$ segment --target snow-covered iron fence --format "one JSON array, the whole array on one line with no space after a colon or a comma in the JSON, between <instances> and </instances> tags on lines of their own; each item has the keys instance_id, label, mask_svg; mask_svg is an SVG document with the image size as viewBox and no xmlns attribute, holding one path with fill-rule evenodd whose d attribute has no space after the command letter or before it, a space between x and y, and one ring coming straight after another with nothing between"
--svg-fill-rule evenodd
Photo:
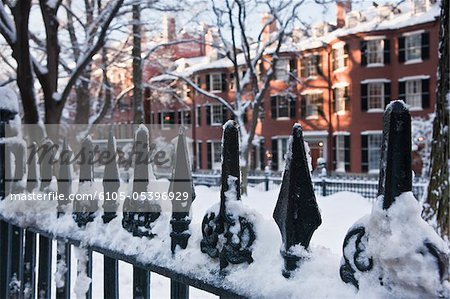
<instances>
[{"instance_id":1,"label":"snow-covered iron fence","mask_svg":"<svg viewBox=\"0 0 450 299\"><path fill-rule=\"evenodd\" d=\"M340 176L326 176L320 177L316 176L312 176L312 180L316 194L322 196L327 196L339 192L345 191L357 193L366 198L371 199L376 198L378 190L378 180L374 178L358 176L353 177L342 175ZM267 191L277 189L279 188L282 182L282 177L278 176L262 175L254 175L248 177L248 181L249 185L261 191ZM194 185L216 186L220 186L220 174L208 173L193 173ZM412 191L416 198L421 199L426 191L427 185L427 180L422 178L415 178L413 181L413 189Z\"/></svg>"},{"instance_id":2,"label":"snow-covered iron fence","mask_svg":"<svg viewBox=\"0 0 450 299\"><path fill-rule=\"evenodd\" d=\"M47 205L26 206L12 200L12 194L28 194L35 192L50 197L53 177L57 177L56 183L59 194L72 194L71 186L74 181L67 165L63 165L64 154L71 155L66 143L58 158L60 164L57 175L48 164L52 150L40 152L39 162L30 159L27 173L23 172L24 145L14 137L7 139L3 133L0 145L0 197L0 297L13 298L51 298L51 284L56 283L56 298L71 298L71 257L74 247L78 265L76 295L92 299L92 251L104 255L104 298L119 298L119 279L118 260L133 264L133 298L150 298L150 273L154 272L171 279L171 298L189 298L189 285L225 298L262 297L266 294L250 294L237 282L223 283L234 270L244 271L247 264L262 262L254 259L260 216L243 203L240 196L239 132L235 121L229 121L224 125L220 201L208 209L201 225L201 237L188 245L192 233L190 209L195 193L184 132L180 130L169 190L173 193L187 194L185 201L170 200L170 216L162 214L162 205L152 202L147 193L151 187L147 162L149 155L149 131L142 125L136 132L133 149L136 155L133 166L132 191L121 207L117 201L74 201L72 206L64 201L49 201ZM343 258L340 270L341 279L359 289L361 280L377 282L388 291L415 292L425 298L444 296L443 290L448 273L448 247L420 217L420 206L412 195L411 157L404 154L411 151L410 122L409 112L403 104L396 102L389 106L385 115L385 128L377 196L372 213L352 226L344 240ZM297 124L293 127L279 194L273 215L274 220L280 230L282 245L279 253L284 262L282 273L286 280L311 257L309 244L313 234L322 222L308 165L301 126ZM104 165L103 190L105 194L117 192L121 185L117 162L115 158ZM92 195L94 182L93 165L81 158L77 194ZM92 142L87 137L81 144L81 157L93 157ZM115 140L110 132L107 152L113 155L116 151ZM1 133L12 115L1 113ZM397 275L406 269L420 270L422 275ZM192 268L177 264L195 256ZM52 282L52 261L56 257L56 279ZM53 239L57 241L56 256L52 253ZM52 141L47 139L42 143L51 149ZM134 194L145 194L144 198L134 198ZM238 269L233 268L232 264L244 264ZM138 157L143 157L145 163L138 162ZM14 175L10 166L15 163ZM4 159L14 154L15 159Z\"/></svg>"}]
</instances>

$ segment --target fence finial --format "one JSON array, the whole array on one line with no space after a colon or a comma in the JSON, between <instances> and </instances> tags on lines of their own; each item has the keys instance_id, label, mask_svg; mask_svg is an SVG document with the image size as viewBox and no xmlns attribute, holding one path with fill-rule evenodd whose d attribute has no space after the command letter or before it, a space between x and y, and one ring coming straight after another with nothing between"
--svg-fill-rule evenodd
<instances>
[{"instance_id":1,"label":"fence finial","mask_svg":"<svg viewBox=\"0 0 450 299\"><path fill-rule=\"evenodd\" d=\"M67 140L64 138L62 150L60 154L59 161L59 172L57 180L58 192L59 194L63 194L65 200L61 201L60 199L58 202L57 213L59 215L64 212L64 208L70 202L67 200L72 191L72 177L70 165L70 161L72 154L68 146Z\"/></svg>"},{"instance_id":2,"label":"fence finial","mask_svg":"<svg viewBox=\"0 0 450 299\"><path fill-rule=\"evenodd\" d=\"M30 154L30 160L28 164L26 191L31 192L38 187L39 183L38 178L38 173L36 154L37 156L37 146L36 142L33 142L29 148L31 153Z\"/></svg>"},{"instance_id":3,"label":"fence finial","mask_svg":"<svg viewBox=\"0 0 450 299\"><path fill-rule=\"evenodd\" d=\"M170 184L169 191L174 197L172 201L172 218L170 222L172 227L171 238L171 250L174 254L177 244L183 249L187 247L189 236L190 238L189 227L191 220L189 216L190 208L192 203L195 198L195 194L190 167L189 162L189 156L187 150L186 138L184 129L180 129L176 150L176 154L174 163L174 167ZM176 200L179 195L182 200Z\"/></svg>"},{"instance_id":4,"label":"fence finial","mask_svg":"<svg viewBox=\"0 0 450 299\"><path fill-rule=\"evenodd\" d=\"M314 232L320 225L322 221L320 213L315 196L307 160L301 126L297 124L293 126L292 135L289 141L289 150L286 161L286 165L280 192L273 216L281 232L283 244L281 252L285 262L284 276L289 277L291 272L297 268L297 263L302 257L295 253L294 247L300 245L306 250Z\"/></svg>"},{"instance_id":5,"label":"fence finial","mask_svg":"<svg viewBox=\"0 0 450 299\"><path fill-rule=\"evenodd\" d=\"M45 138L40 147L42 149L41 154L39 158L40 162L40 190L43 191L50 186L51 181L53 176L53 166L52 161L55 152L55 148L54 144L50 138Z\"/></svg>"},{"instance_id":6,"label":"fence finial","mask_svg":"<svg viewBox=\"0 0 450 299\"><path fill-rule=\"evenodd\" d=\"M93 190L91 190L93 183L93 147L91 138L88 136L83 140L81 150L80 161L80 165L79 186L78 193L83 194L94 196ZM88 223L93 221L95 217L95 212L98 208L97 198L93 198L93 200L80 200L74 201L73 210L73 216L79 227L83 227Z\"/></svg>"},{"instance_id":7,"label":"fence finial","mask_svg":"<svg viewBox=\"0 0 450 299\"><path fill-rule=\"evenodd\" d=\"M380 172L378 190L378 196L383 195L383 208L388 209L398 196L402 193L412 190L412 181L411 154L411 117L409 112L405 105L402 101L393 101L387 108L384 114L384 124L382 150L380 166Z\"/></svg>"},{"instance_id":8,"label":"fence finial","mask_svg":"<svg viewBox=\"0 0 450 299\"><path fill-rule=\"evenodd\" d=\"M105 197L113 200L104 200L103 207L104 213L102 217L104 223L108 223L117 216L116 213L118 205L116 198L120 185L119 171L117 161L116 141L113 135L112 126L109 133L107 149L108 153L108 161L102 161L102 163L105 163L103 181L103 188Z\"/></svg>"},{"instance_id":9,"label":"fence finial","mask_svg":"<svg viewBox=\"0 0 450 299\"><path fill-rule=\"evenodd\" d=\"M134 172L132 198L128 197L125 201L123 207L123 214L122 225L125 229L133 234L133 236L153 238L155 235L152 231L151 224L160 216L161 208L158 204L149 202L146 198L149 181L148 163L149 159L149 134L148 130L144 125L140 125L135 135L134 154Z\"/></svg>"},{"instance_id":10,"label":"fence finial","mask_svg":"<svg viewBox=\"0 0 450 299\"><path fill-rule=\"evenodd\" d=\"M237 125L235 121L230 120L224 125L223 138L221 200L219 206L214 206L209 213L205 215L202 224L202 228L203 238L201 242L201 251L214 258L220 257L220 268L223 269L230 263L237 264L246 262L249 263L253 262L251 247L256 237L253 225L246 217L247 216L243 207L236 208L240 204L240 179L239 156L239 134ZM219 240L224 240L222 244L219 244Z\"/></svg>"}]
</instances>

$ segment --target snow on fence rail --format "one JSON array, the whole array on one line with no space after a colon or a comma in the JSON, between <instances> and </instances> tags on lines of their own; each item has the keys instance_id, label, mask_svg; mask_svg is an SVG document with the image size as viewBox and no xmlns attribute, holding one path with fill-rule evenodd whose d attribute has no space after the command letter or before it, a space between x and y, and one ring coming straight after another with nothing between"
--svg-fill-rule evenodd
<instances>
[{"instance_id":1,"label":"snow on fence rail","mask_svg":"<svg viewBox=\"0 0 450 299\"><path fill-rule=\"evenodd\" d=\"M322 221L316 200L305 151L301 126L294 125L279 195L273 215L281 233L282 245L279 258L275 259L265 253L267 244L258 241L265 238L261 217L256 211L248 209L240 199L240 179L238 129L232 120L224 125L220 202L210 208L204 217L200 230L191 225L190 206L195 197L194 187L189 165L184 133L180 132L176 149L176 159L168 190L172 192L186 192L188 200L183 203L171 200L171 214L163 213L159 204L152 203L148 197L136 201L128 196L122 206L114 202L106 202L100 207L96 201L67 203L49 201L31 206L10 200L12 192L38 192L42 195L51 195L53 169L45 165L47 159L42 159L38 176L36 165L29 167L26 176L20 172L21 151L12 152L8 138L2 138L0 144L0 169L2 174L0 184L0 297L19 298L51 298L52 259L56 258L56 298L70 298L71 264L72 245L83 250L75 250L78 261L76 295L92 298L92 251L104 254L104 297L117 299L119 284L118 259L133 264L133 298L150 298L150 272L155 272L171 279L171 298L189 298L189 285L225 298L299 297L298 288L310 274L296 271L308 266L315 252L308 247L311 237ZM382 159L378 189L379 200L375 201L372 213L352 226L345 237L340 276L343 281L361 292L370 290L375 284L393 297L447 297L448 249L445 243L420 217L420 206L411 194L412 185L410 156L403 154L411 150L410 119L408 111L401 105L387 107ZM93 166L87 160L79 166L78 194L93 195ZM117 192L122 187L116 161L112 160L104 169L103 188L104 192ZM142 193L150 189L148 166L135 161L132 191ZM72 179L67 168L61 165L57 177L57 191L70 195ZM141 127L136 133L134 148L146 158L149 153L144 141L149 139L148 131ZM80 149L89 156L92 152L92 143L87 138ZM10 181L5 174L11 173L10 162L16 163L16 176ZM115 153L115 142L111 133L108 144L108 152ZM11 119L11 114L0 113L2 126ZM57 256L52 255L52 240L57 240ZM268 276L276 282L261 286ZM329 270L329 265L321 264L323 270L322 275ZM6 155L15 155L15 160L3 159ZM303 296L310 297L316 295L315 290ZM399 272L415 274L399 276Z\"/></svg>"}]
</instances>

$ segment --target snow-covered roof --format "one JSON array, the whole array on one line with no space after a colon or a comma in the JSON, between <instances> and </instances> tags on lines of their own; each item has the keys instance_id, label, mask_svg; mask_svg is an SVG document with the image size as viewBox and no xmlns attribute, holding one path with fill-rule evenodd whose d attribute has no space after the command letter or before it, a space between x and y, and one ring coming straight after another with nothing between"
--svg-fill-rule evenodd
<instances>
[{"instance_id":1,"label":"snow-covered roof","mask_svg":"<svg viewBox=\"0 0 450 299\"><path fill-rule=\"evenodd\" d=\"M283 44L280 50L281 53L292 52L298 52L311 49L319 48L339 38L353 34L370 32L374 33L385 30L393 30L430 22L436 20L439 16L440 12L439 2L431 4L426 12L414 14L410 3L408 2L398 7L389 7L390 16L380 16L380 9L384 7L372 7L362 11L351 11L360 15L360 19L356 25L350 28L346 27L336 29L320 37L310 37L302 40L296 43L290 41ZM202 57L186 58L182 58L175 61L175 66L170 73L185 77L190 76L199 71L205 70L229 68L233 66L231 61L227 57L212 61L207 55ZM177 79L173 75L164 74L153 78L150 81L154 82ZM237 56L239 65L245 65L245 58L242 53ZM270 53L272 48L268 48L265 52Z\"/></svg>"},{"instance_id":2,"label":"snow-covered roof","mask_svg":"<svg viewBox=\"0 0 450 299\"><path fill-rule=\"evenodd\" d=\"M400 12L391 16L391 17L380 18L377 10L378 8L373 7L360 12L362 20L355 26L351 28L344 27L332 31L320 38L309 38L300 42L296 45L297 51L312 49L321 47L325 44L329 43L336 39L353 34L382 31L385 30L393 30L430 22L434 21L439 17L440 11L439 3L432 4L426 12L415 14L412 13L412 8L409 2L399 7Z\"/></svg>"}]
</instances>

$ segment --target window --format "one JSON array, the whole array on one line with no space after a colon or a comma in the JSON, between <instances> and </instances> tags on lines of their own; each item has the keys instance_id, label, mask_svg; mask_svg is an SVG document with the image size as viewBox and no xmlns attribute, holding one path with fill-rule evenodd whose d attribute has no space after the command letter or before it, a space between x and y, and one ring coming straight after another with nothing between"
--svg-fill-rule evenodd
<instances>
[{"instance_id":1,"label":"window","mask_svg":"<svg viewBox=\"0 0 450 299\"><path fill-rule=\"evenodd\" d=\"M272 117L273 119L284 118L294 118L295 116L295 99L289 96L283 95L279 95L277 96L272 96L271 99Z\"/></svg>"},{"instance_id":2,"label":"window","mask_svg":"<svg viewBox=\"0 0 450 299\"><path fill-rule=\"evenodd\" d=\"M196 75L195 77L195 81L196 85L200 88L202 88L201 83L201 79L200 75Z\"/></svg>"},{"instance_id":3,"label":"window","mask_svg":"<svg viewBox=\"0 0 450 299\"><path fill-rule=\"evenodd\" d=\"M212 142L212 163L213 161L212 168L214 169L218 169L221 167L222 151L222 143L220 142Z\"/></svg>"},{"instance_id":4,"label":"window","mask_svg":"<svg viewBox=\"0 0 450 299\"><path fill-rule=\"evenodd\" d=\"M221 105L211 105L211 125L222 125L223 123L223 109Z\"/></svg>"},{"instance_id":5,"label":"window","mask_svg":"<svg viewBox=\"0 0 450 299\"><path fill-rule=\"evenodd\" d=\"M345 172L345 153L346 149L345 138L347 136L341 135L337 135L336 138L336 149L335 147L336 153L336 165L335 170L338 172Z\"/></svg>"},{"instance_id":6,"label":"window","mask_svg":"<svg viewBox=\"0 0 450 299\"><path fill-rule=\"evenodd\" d=\"M309 117L317 117L319 114L319 108L321 108L322 103L322 99L321 94L309 94L311 95L307 95L306 100L307 98L306 109L306 116Z\"/></svg>"},{"instance_id":7,"label":"window","mask_svg":"<svg viewBox=\"0 0 450 299\"><path fill-rule=\"evenodd\" d=\"M405 39L405 60L408 61L414 60L421 59L421 34L413 34L415 35L406 36Z\"/></svg>"},{"instance_id":8,"label":"window","mask_svg":"<svg viewBox=\"0 0 450 299\"><path fill-rule=\"evenodd\" d=\"M290 66L289 61L288 59L279 59L276 63L275 72L275 76L276 80L283 81L288 81L289 79L289 70Z\"/></svg>"},{"instance_id":9,"label":"window","mask_svg":"<svg viewBox=\"0 0 450 299\"><path fill-rule=\"evenodd\" d=\"M183 110L178 112L178 120L179 124L188 125L186 124L191 124L191 111L187 110Z\"/></svg>"},{"instance_id":10,"label":"window","mask_svg":"<svg viewBox=\"0 0 450 299\"><path fill-rule=\"evenodd\" d=\"M285 164L286 154L288 151L288 144L289 138L278 138L278 152L279 154L277 158L278 158L278 161L279 169L282 170L285 168Z\"/></svg>"},{"instance_id":11,"label":"window","mask_svg":"<svg viewBox=\"0 0 450 299\"><path fill-rule=\"evenodd\" d=\"M322 106L323 102L322 92L318 93L316 93L306 94L302 95L301 108L301 113L303 118L318 118L321 110L322 110Z\"/></svg>"},{"instance_id":12,"label":"window","mask_svg":"<svg viewBox=\"0 0 450 299\"><path fill-rule=\"evenodd\" d=\"M347 104L348 98L348 87L339 87L334 89L334 96L335 104L334 102L335 108L335 112L340 115L344 114L346 110L348 110Z\"/></svg>"},{"instance_id":13,"label":"window","mask_svg":"<svg viewBox=\"0 0 450 299\"><path fill-rule=\"evenodd\" d=\"M161 128L168 128L172 125L175 124L175 114L176 113L168 111L170 112L165 111L167 112L161 112Z\"/></svg>"},{"instance_id":14,"label":"window","mask_svg":"<svg viewBox=\"0 0 450 299\"><path fill-rule=\"evenodd\" d=\"M337 47L332 50L333 64L333 69L334 71L340 69L341 69L347 66L348 58L348 46L346 45L342 45Z\"/></svg>"},{"instance_id":15,"label":"window","mask_svg":"<svg viewBox=\"0 0 450 299\"><path fill-rule=\"evenodd\" d=\"M384 84L382 83L369 83L367 89L368 87L368 109L384 109Z\"/></svg>"},{"instance_id":16,"label":"window","mask_svg":"<svg viewBox=\"0 0 450 299\"><path fill-rule=\"evenodd\" d=\"M230 73L229 76L229 90L233 91L235 90L235 86L234 73Z\"/></svg>"},{"instance_id":17,"label":"window","mask_svg":"<svg viewBox=\"0 0 450 299\"><path fill-rule=\"evenodd\" d=\"M405 81L405 92L406 90L405 98L405 102L413 108L422 108L422 80L407 80L409 81Z\"/></svg>"},{"instance_id":18,"label":"window","mask_svg":"<svg viewBox=\"0 0 450 299\"><path fill-rule=\"evenodd\" d=\"M399 80L399 99L403 100L413 109L425 109L430 108L430 90L429 92L430 85L430 81L429 76L416 76L414 77L406 77Z\"/></svg>"},{"instance_id":19,"label":"window","mask_svg":"<svg viewBox=\"0 0 450 299\"><path fill-rule=\"evenodd\" d=\"M313 77L318 75L318 71L321 67L320 59L320 55L312 55L305 57L301 63L301 76L305 78L309 77Z\"/></svg>"},{"instance_id":20,"label":"window","mask_svg":"<svg viewBox=\"0 0 450 299\"><path fill-rule=\"evenodd\" d=\"M367 41L367 64L383 64L383 40L369 40L371 41Z\"/></svg>"},{"instance_id":21,"label":"window","mask_svg":"<svg viewBox=\"0 0 450 299\"><path fill-rule=\"evenodd\" d=\"M202 110L201 106L197 106L196 109L197 109L196 112L196 126L198 127L202 125L201 123L202 119Z\"/></svg>"},{"instance_id":22,"label":"window","mask_svg":"<svg viewBox=\"0 0 450 299\"><path fill-rule=\"evenodd\" d=\"M382 135L383 134L372 134L367 136L368 138L368 168L369 172L375 172L379 171L381 157Z\"/></svg>"},{"instance_id":23,"label":"window","mask_svg":"<svg viewBox=\"0 0 450 299\"><path fill-rule=\"evenodd\" d=\"M426 10L426 1L428 0L413 0L413 4L414 10L413 8L414 14L416 14L427 11Z\"/></svg>"},{"instance_id":24,"label":"window","mask_svg":"<svg viewBox=\"0 0 450 299\"><path fill-rule=\"evenodd\" d=\"M429 42L429 32L422 32L410 32L398 38L398 58L400 63L415 63L420 62L429 58L429 53L430 49Z\"/></svg>"},{"instance_id":25,"label":"window","mask_svg":"<svg viewBox=\"0 0 450 299\"><path fill-rule=\"evenodd\" d=\"M219 92L222 91L222 78L221 74L212 74L211 77L211 91L215 92Z\"/></svg>"}]
</instances>

